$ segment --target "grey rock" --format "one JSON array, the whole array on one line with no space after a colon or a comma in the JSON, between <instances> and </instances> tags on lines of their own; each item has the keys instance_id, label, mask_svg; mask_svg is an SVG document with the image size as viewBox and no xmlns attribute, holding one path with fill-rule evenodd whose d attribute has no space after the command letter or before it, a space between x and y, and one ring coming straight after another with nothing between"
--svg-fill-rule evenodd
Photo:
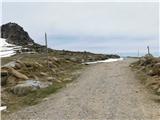
<instances>
[{"instance_id":1,"label":"grey rock","mask_svg":"<svg viewBox=\"0 0 160 120\"><path fill-rule=\"evenodd\" d=\"M42 82L34 80L25 80L27 81L23 81L19 84L13 87L12 90L13 93L20 96L26 95L32 91L39 89L45 88L49 86L50 85L52 84L48 82Z\"/></svg>"}]
</instances>

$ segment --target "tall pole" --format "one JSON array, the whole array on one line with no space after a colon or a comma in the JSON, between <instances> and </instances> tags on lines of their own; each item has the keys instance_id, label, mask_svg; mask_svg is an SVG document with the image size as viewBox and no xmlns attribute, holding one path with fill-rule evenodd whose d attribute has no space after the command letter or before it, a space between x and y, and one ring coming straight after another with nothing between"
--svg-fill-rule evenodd
<instances>
[{"instance_id":1,"label":"tall pole","mask_svg":"<svg viewBox=\"0 0 160 120\"><path fill-rule=\"evenodd\" d=\"M139 48L138 50L138 59L139 57Z\"/></svg>"},{"instance_id":2,"label":"tall pole","mask_svg":"<svg viewBox=\"0 0 160 120\"><path fill-rule=\"evenodd\" d=\"M49 67L48 54L48 47L47 38L47 34L45 32L45 40L46 52L47 62L47 66L49 69Z\"/></svg>"},{"instance_id":3,"label":"tall pole","mask_svg":"<svg viewBox=\"0 0 160 120\"><path fill-rule=\"evenodd\" d=\"M147 46L148 54L150 54L150 50L149 46Z\"/></svg>"}]
</instances>

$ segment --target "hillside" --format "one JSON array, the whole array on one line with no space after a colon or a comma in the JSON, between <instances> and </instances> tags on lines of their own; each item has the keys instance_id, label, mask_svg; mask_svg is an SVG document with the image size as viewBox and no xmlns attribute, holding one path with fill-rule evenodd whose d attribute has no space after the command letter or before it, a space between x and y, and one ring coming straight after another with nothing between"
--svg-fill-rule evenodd
<instances>
[{"instance_id":1,"label":"hillside","mask_svg":"<svg viewBox=\"0 0 160 120\"><path fill-rule=\"evenodd\" d=\"M1 26L1 37L6 39L7 42L11 44L13 44L19 46L26 47L34 51L42 53L46 51L46 49L44 45L41 45L35 42L23 28L19 25L15 23L10 23L12 22L8 23L7 23ZM69 59L71 59L68 57L76 57L76 59L80 59L77 61L89 61L102 60L110 58L119 58L119 56L117 55L113 55L97 54L92 53L88 52L76 52L64 50L55 50L48 48L48 51L64 58ZM72 58L71 58L72 60L74 59Z\"/></svg>"},{"instance_id":2,"label":"hillside","mask_svg":"<svg viewBox=\"0 0 160 120\"><path fill-rule=\"evenodd\" d=\"M71 82L79 75L81 71L86 66L82 63L93 61L102 60L110 58L119 58L119 55L112 55L96 54L88 52L75 52L64 50L58 50L48 49L49 53L47 58L46 53L46 47L42 45L36 43L22 27L15 23L8 23L1 26L1 34L2 40L6 40L10 44L23 47L24 48L28 48L35 52L31 52L33 53L27 52L16 52L18 53L9 57L3 57L1 60L1 86L2 106L7 106L7 111L12 112L23 108L27 106L36 104L42 101L46 97L51 94L56 92L59 89L66 86L67 84ZM6 111L4 114L8 114Z\"/></svg>"},{"instance_id":3,"label":"hillside","mask_svg":"<svg viewBox=\"0 0 160 120\"><path fill-rule=\"evenodd\" d=\"M148 55L147 55L141 58L136 62L134 62L131 66L136 72L137 70L137 75L141 80L142 83L146 85L146 87L147 87L155 93L155 94L160 95L160 58L156 58L154 57L150 54Z\"/></svg>"}]
</instances>

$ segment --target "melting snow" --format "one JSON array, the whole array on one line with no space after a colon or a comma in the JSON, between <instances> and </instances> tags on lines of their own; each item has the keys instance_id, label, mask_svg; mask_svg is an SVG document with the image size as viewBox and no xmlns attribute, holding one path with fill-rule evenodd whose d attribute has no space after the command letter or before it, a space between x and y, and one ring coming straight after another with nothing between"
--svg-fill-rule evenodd
<instances>
[{"instance_id":1,"label":"melting snow","mask_svg":"<svg viewBox=\"0 0 160 120\"><path fill-rule=\"evenodd\" d=\"M86 62L82 64L92 64L101 63L105 63L112 62L119 61L123 60L123 58L120 58L116 59L109 59L97 61L91 62Z\"/></svg>"},{"instance_id":2,"label":"melting snow","mask_svg":"<svg viewBox=\"0 0 160 120\"><path fill-rule=\"evenodd\" d=\"M0 111L8 109L7 108L7 106L0 106Z\"/></svg>"},{"instance_id":3,"label":"melting snow","mask_svg":"<svg viewBox=\"0 0 160 120\"><path fill-rule=\"evenodd\" d=\"M8 57L13 55L16 54L16 50L22 49L21 48L21 46L17 46L12 44L7 43L6 40L7 39L0 38L0 57Z\"/></svg>"}]
</instances>

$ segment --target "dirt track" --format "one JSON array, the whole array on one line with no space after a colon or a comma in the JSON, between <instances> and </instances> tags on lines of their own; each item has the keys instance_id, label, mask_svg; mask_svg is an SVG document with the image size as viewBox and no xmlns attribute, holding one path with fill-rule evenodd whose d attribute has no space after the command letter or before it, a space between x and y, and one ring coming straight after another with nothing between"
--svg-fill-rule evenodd
<instances>
[{"instance_id":1,"label":"dirt track","mask_svg":"<svg viewBox=\"0 0 160 120\"><path fill-rule=\"evenodd\" d=\"M5 119L13 119L17 120L22 119L27 119L25 120L31 119L63 120L68 120L72 119L77 120L82 119L86 120L90 119L96 119L100 120L104 119L115 120L152 120L150 119L156 120L160 120L160 104L152 100L150 95L135 77L134 73L130 70L129 65L133 60L127 60L123 61L109 63L105 63L93 65L89 66L76 81L70 84L59 92L48 97L47 100L37 105L26 108L23 110L18 112L11 115L10 118Z\"/></svg>"}]
</instances>

